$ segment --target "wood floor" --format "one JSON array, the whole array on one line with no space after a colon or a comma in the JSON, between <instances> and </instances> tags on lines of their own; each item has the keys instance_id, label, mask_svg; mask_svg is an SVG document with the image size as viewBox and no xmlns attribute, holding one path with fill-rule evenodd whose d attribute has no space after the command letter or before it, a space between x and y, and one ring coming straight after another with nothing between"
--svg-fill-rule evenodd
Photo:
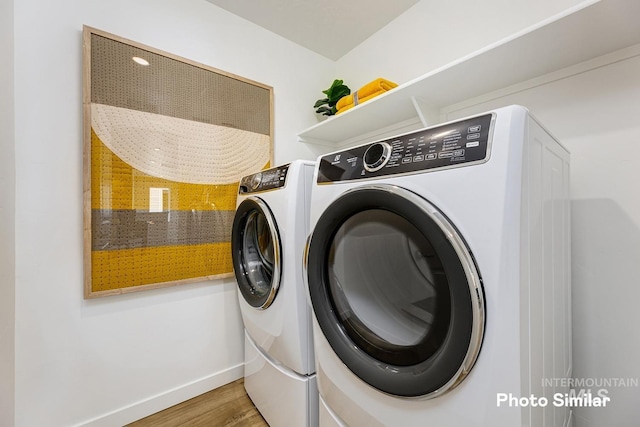
<instances>
[{"instance_id":1,"label":"wood floor","mask_svg":"<svg viewBox=\"0 0 640 427\"><path fill-rule=\"evenodd\" d=\"M174 427L183 426L230 427L234 426L253 427L269 427L247 395L244 389L243 378L231 383L147 417L128 425L128 427Z\"/></svg>"}]
</instances>

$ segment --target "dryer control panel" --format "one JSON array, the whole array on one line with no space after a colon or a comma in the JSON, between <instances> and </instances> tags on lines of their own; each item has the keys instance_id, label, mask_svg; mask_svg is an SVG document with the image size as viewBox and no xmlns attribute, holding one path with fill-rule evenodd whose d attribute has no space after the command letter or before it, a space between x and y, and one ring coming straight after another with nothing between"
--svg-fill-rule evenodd
<instances>
[{"instance_id":1,"label":"dryer control panel","mask_svg":"<svg viewBox=\"0 0 640 427\"><path fill-rule=\"evenodd\" d=\"M280 188L285 186L287 173L289 168L289 164L288 164L261 171L254 174L243 177L240 182L238 194L246 194L260 192Z\"/></svg>"},{"instance_id":2,"label":"dryer control panel","mask_svg":"<svg viewBox=\"0 0 640 427\"><path fill-rule=\"evenodd\" d=\"M362 179L397 174L411 173L465 166L486 162L489 158L494 113L480 116L418 131L355 147L339 152L332 153L321 158L317 182L324 183Z\"/></svg>"}]
</instances>

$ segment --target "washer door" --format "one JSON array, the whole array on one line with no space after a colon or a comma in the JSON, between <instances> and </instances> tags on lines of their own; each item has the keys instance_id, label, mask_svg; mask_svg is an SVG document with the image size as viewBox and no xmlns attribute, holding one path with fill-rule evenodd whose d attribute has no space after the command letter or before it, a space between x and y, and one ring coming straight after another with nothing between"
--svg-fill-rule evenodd
<instances>
[{"instance_id":1,"label":"washer door","mask_svg":"<svg viewBox=\"0 0 640 427\"><path fill-rule=\"evenodd\" d=\"M247 303L256 308L264 309L270 306L276 296L280 284L281 266L281 243L275 220L268 206L260 199L256 197L248 197L238 207L234 218L231 241L233 266L239 289Z\"/></svg>"},{"instance_id":2,"label":"washer door","mask_svg":"<svg viewBox=\"0 0 640 427\"><path fill-rule=\"evenodd\" d=\"M484 300L480 277L470 251L456 229L438 209L421 197L410 191L391 185L368 185L348 191L328 207L321 216L310 239L306 256L309 292L316 318L323 333L336 354L351 371L367 383L386 393L399 396L429 398L438 396L457 386L473 366L480 350L484 328Z\"/></svg>"}]
</instances>

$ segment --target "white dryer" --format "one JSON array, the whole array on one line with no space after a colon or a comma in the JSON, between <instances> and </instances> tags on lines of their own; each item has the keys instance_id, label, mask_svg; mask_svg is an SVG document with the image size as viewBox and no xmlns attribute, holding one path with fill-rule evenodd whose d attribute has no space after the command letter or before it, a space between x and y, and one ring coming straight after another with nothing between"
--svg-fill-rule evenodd
<instances>
[{"instance_id":1,"label":"white dryer","mask_svg":"<svg viewBox=\"0 0 640 427\"><path fill-rule=\"evenodd\" d=\"M239 303L245 328L245 372L244 383L246 391L267 422L273 427L288 426L316 426L318 422L318 397L315 372L310 308L304 285L302 261L305 240L309 232L309 217L310 189L315 162L297 161L244 177L240 182L236 213L233 224L231 242L234 271L238 284Z\"/></svg>"},{"instance_id":2,"label":"white dryer","mask_svg":"<svg viewBox=\"0 0 640 427\"><path fill-rule=\"evenodd\" d=\"M569 154L523 107L513 106L319 157L312 190L310 236L305 257L309 294L313 309L321 426L537 426L562 426L570 423L570 408L553 406L553 394L567 392L555 378L571 378L571 343L569 237ZM514 400L498 402L504 395L518 399L532 396L548 398L547 407L513 405Z\"/></svg>"}]
</instances>

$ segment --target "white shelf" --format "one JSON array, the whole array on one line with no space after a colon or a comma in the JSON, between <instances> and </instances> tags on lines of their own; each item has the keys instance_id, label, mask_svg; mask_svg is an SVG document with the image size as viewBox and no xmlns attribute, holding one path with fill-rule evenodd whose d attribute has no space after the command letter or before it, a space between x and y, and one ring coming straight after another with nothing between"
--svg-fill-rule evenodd
<instances>
[{"instance_id":1,"label":"white shelf","mask_svg":"<svg viewBox=\"0 0 640 427\"><path fill-rule=\"evenodd\" d=\"M551 18L499 42L417 78L339 115L331 117L299 133L298 141L336 147L359 142L374 136L382 137L391 135L399 130L416 129L427 124L438 122L440 113L445 107L572 66L640 43L640 0L588 0L563 14Z\"/></svg>"}]
</instances>

